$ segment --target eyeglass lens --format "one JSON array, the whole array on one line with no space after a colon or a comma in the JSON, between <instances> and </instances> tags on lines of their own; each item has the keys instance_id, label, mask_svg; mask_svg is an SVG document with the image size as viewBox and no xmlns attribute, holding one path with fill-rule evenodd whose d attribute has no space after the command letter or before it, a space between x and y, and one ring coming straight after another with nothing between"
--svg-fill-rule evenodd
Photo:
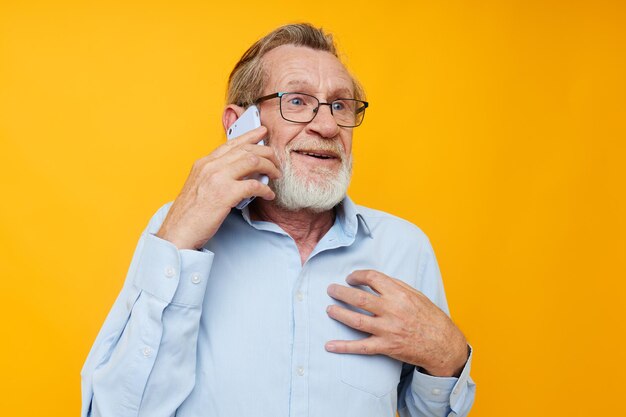
<instances>
[{"instance_id":1,"label":"eyeglass lens","mask_svg":"<svg viewBox=\"0 0 626 417\"><path fill-rule=\"evenodd\" d=\"M311 121L319 110L320 104L319 100L315 97L307 94L299 93L286 93L281 96L280 108L282 116L287 120L295 122L306 123ZM347 126L358 126L362 121L364 114L364 107L362 101L351 99L338 99L330 103L331 111L338 125Z\"/></svg>"}]
</instances>

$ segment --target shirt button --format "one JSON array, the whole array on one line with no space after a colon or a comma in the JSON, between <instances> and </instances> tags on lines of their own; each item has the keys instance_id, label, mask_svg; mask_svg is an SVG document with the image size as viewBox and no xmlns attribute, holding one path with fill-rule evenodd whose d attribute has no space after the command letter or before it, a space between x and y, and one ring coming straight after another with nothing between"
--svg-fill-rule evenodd
<instances>
[{"instance_id":1,"label":"shirt button","mask_svg":"<svg viewBox=\"0 0 626 417\"><path fill-rule=\"evenodd\" d=\"M199 284L201 282L201 278L199 273L193 273L191 277L191 282L194 284Z\"/></svg>"},{"instance_id":2,"label":"shirt button","mask_svg":"<svg viewBox=\"0 0 626 417\"><path fill-rule=\"evenodd\" d=\"M176 270L172 267L167 267L164 272L166 278L171 278L175 276L176 272Z\"/></svg>"},{"instance_id":3,"label":"shirt button","mask_svg":"<svg viewBox=\"0 0 626 417\"><path fill-rule=\"evenodd\" d=\"M147 358L151 356L152 354L152 349L149 347L144 347L142 350L142 352L143 356Z\"/></svg>"},{"instance_id":4,"label":"shirt button","mask_svg":"<svg viewBox=\"0 0 626 417\"><path fill-rule=\"evenodd\" d=\"M437 388L433 388L435 389L432 389L431 393L436 396L441 394L441 390Z\"/></svg>"},{"instance_id":5,"label":"shirt button","mask_svg":"<svg viewBox=\"0 0 626 417\"><path fill-rule=\"evenodd\" d=\"M296 297L298 301L303 301L304 297L303 293L299 291L296 293Z\"/></svg>"},{"instance_id":6,"label":"shirt button","mask_svg":"<svg viewBox=\"0 0 626 417\"><path fill-rule=\"evenodd\" d=\"M453 395L454 393L455 395L458 394L459 390L458 386L457 389L456 387L453 391Z\"/></svg>"},{"instance_id":7,"label":"shirt button","mask_svg":"<svg viewBox=\"0 0 626 417\"><path fill-rule=\"evenodd\" d=\"M297 368L297 373L299 376L303 376L304 374L304 368L300 366L300 367Z\"/></svg>"}]
</instances>

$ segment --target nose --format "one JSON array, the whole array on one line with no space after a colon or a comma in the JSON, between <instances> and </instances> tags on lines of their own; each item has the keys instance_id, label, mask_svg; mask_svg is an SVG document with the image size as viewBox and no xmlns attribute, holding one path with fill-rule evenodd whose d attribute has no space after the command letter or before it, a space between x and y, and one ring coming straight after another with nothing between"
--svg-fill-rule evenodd
<instances>
[{"instance_id":1,"label":"nose","mask_svg":"<svg viewBox=\"0 0 626 417\"><path fill-rule=\"evenodd\" d=\"M320 103L319 108L318 106L314 119L306 127L311 130L318 133L322 138L334 138L339 132L339 127L331 111L331 103Z\"/></svg>"}]
</instances>

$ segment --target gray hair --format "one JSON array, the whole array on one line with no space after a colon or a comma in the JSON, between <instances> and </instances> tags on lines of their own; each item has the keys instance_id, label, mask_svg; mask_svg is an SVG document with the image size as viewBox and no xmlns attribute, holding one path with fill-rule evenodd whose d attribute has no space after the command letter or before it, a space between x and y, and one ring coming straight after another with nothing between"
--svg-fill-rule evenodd
<instances>
[{"instance_id":1,"label":"gray hair","mask_svg":"<svg viewBox=\"0 0 626 417\"><path fill-rule=\"evenodd\" d=\"M326 32L321 28L317 28L307 23L301 23L282 26L276 29L253 44L243 55L232 71L229 77L227 96L227 104L236 104L243 107L253 104L253 101L262 95L264 86L267 76L263 68L262 58L269 51L283 45L291 45L307 47L316 50L328 52L339 58L336 45L331 34ZM363 100L365 97L364 90L355 78L352 76L355 98Z\"/></svg>"}]
</instances>

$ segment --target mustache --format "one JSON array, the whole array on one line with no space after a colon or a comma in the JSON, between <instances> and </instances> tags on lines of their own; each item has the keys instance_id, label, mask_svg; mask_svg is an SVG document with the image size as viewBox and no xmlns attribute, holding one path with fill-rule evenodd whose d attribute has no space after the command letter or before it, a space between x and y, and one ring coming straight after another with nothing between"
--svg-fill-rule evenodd
<instances>
[{"instance_id":1,"label":"mustache","mask_svg":"<svg viewBox=\"0 0 626 417\"><path fill-rule=\"evenodd\" d=\"M339 141L326 139L307 138L299 140L295 143L291 142L286 146L285 151L288 155L292 151L325 151L334 154L340 158L342 162L346 160L346 155L344 147Z\"/></svg>"}]
</instances>

